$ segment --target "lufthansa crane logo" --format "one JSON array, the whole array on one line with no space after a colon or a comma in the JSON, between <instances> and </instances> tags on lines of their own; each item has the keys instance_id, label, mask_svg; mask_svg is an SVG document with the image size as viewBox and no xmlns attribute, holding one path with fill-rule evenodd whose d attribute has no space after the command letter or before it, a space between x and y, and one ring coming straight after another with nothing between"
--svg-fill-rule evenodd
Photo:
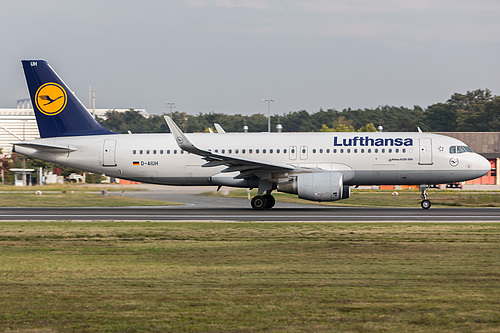
<instances>
[{"instance_id":1,"label":"lufthansa crane logo","mask_svg":"<svg viewBox=\"0 0 500 333\"><path fill-rule=\"evenodd\" d=\"M44 114L49 116L53 116L58 114L63 111L66 105L67 101L67 96L66 92L62 86L54 82L46 83L39 87L35 95L35 102L38 109Z\"/></svg>"}]
</instances>

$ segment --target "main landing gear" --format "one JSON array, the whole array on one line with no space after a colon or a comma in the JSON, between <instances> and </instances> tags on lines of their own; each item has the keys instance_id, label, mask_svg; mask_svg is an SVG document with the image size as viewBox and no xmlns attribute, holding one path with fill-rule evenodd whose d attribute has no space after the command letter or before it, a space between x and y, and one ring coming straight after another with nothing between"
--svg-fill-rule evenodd
<instances>
[{"instance_id":1,"label":"main landing gear","mask_svg":"<svg viewBox=\"0 0 500 333\"><path fill-rule=\"evenodd\" d=\"M428 192L427 191L428 185L420 185L421 197L423 199L421 202L421 207L424 209L428 209L431 207L431 203L430 200L427 199Z\"/></svg>"},{"instance_id":2,"label":"main landing gear","mask_svg":"<svg viewBox=\"0 0 500 333\"><path fill-rule=\"evenodd\" d=\"M252 198L251 203L252 208L256 210L261 210L268 209L272 208L275 204L275 198L270 194L266 194L262 195L258 195Z\"/></svg>"}]
</instances>

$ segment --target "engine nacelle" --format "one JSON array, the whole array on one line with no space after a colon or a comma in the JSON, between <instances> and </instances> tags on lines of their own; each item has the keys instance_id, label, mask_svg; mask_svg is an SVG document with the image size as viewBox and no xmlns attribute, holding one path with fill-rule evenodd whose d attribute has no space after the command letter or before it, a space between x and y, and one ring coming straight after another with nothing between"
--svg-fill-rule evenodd
<instances>
[{"instance_id":1,"label":"engine nacelle","mask_svg":"<svg viewBox=\"0 0 500 333\"><path fill-rule=\"evenodd\" d=\"M278 184L277 187L278 191L295 194L298 194L298 198L316 201L334 201L349 198L350 194L350 187L346 185L343 185L343 174L339 172L323 172L299 174L294 180L287 182Z\"/></svg>"}]
</instances>

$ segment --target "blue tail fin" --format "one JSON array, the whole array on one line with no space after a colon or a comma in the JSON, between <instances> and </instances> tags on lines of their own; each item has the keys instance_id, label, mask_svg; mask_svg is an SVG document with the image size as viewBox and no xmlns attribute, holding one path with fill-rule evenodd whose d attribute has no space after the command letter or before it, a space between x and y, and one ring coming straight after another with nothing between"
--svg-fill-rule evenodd
<instances>
[{"instance_id":1,"label":"blue tail fin","mask_svg":"<svg viewBox=\"0 0 500 333\"><path fill-rule=\"evenodd\" d=\"M100 125L90 114L84 106L50 66L43 60L23 60L22 63L40 134L41 138L51 137L93 135L115 134Z\"/></svg>"}]
</instances>

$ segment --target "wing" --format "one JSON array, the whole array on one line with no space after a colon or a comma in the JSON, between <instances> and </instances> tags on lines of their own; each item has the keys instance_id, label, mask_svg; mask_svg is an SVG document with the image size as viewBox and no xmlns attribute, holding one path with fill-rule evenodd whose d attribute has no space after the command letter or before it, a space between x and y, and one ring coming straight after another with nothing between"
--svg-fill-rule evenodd
<instances>
[{"instance_id":1,"label":"wing","mask_svg":"<svg viewBox=\"0 0 500 333\"><path fill-rule=\"evenodd\" d=\"M202 167L212 167L224 165L228 167L222 170L221 173L238 172L240 173L234 179L241 179L255 176L261 179L269 179L274 178L271 173L278 173L278 174L301 170L303 170L292 165L278 163L274 163L222 154L210 152L210 151L200 149L191 143L189 140L169 116L164 116L165 119L179 147L184 150L193 154L198 155L207 161Z\"/></svg>"}]
</instances>

